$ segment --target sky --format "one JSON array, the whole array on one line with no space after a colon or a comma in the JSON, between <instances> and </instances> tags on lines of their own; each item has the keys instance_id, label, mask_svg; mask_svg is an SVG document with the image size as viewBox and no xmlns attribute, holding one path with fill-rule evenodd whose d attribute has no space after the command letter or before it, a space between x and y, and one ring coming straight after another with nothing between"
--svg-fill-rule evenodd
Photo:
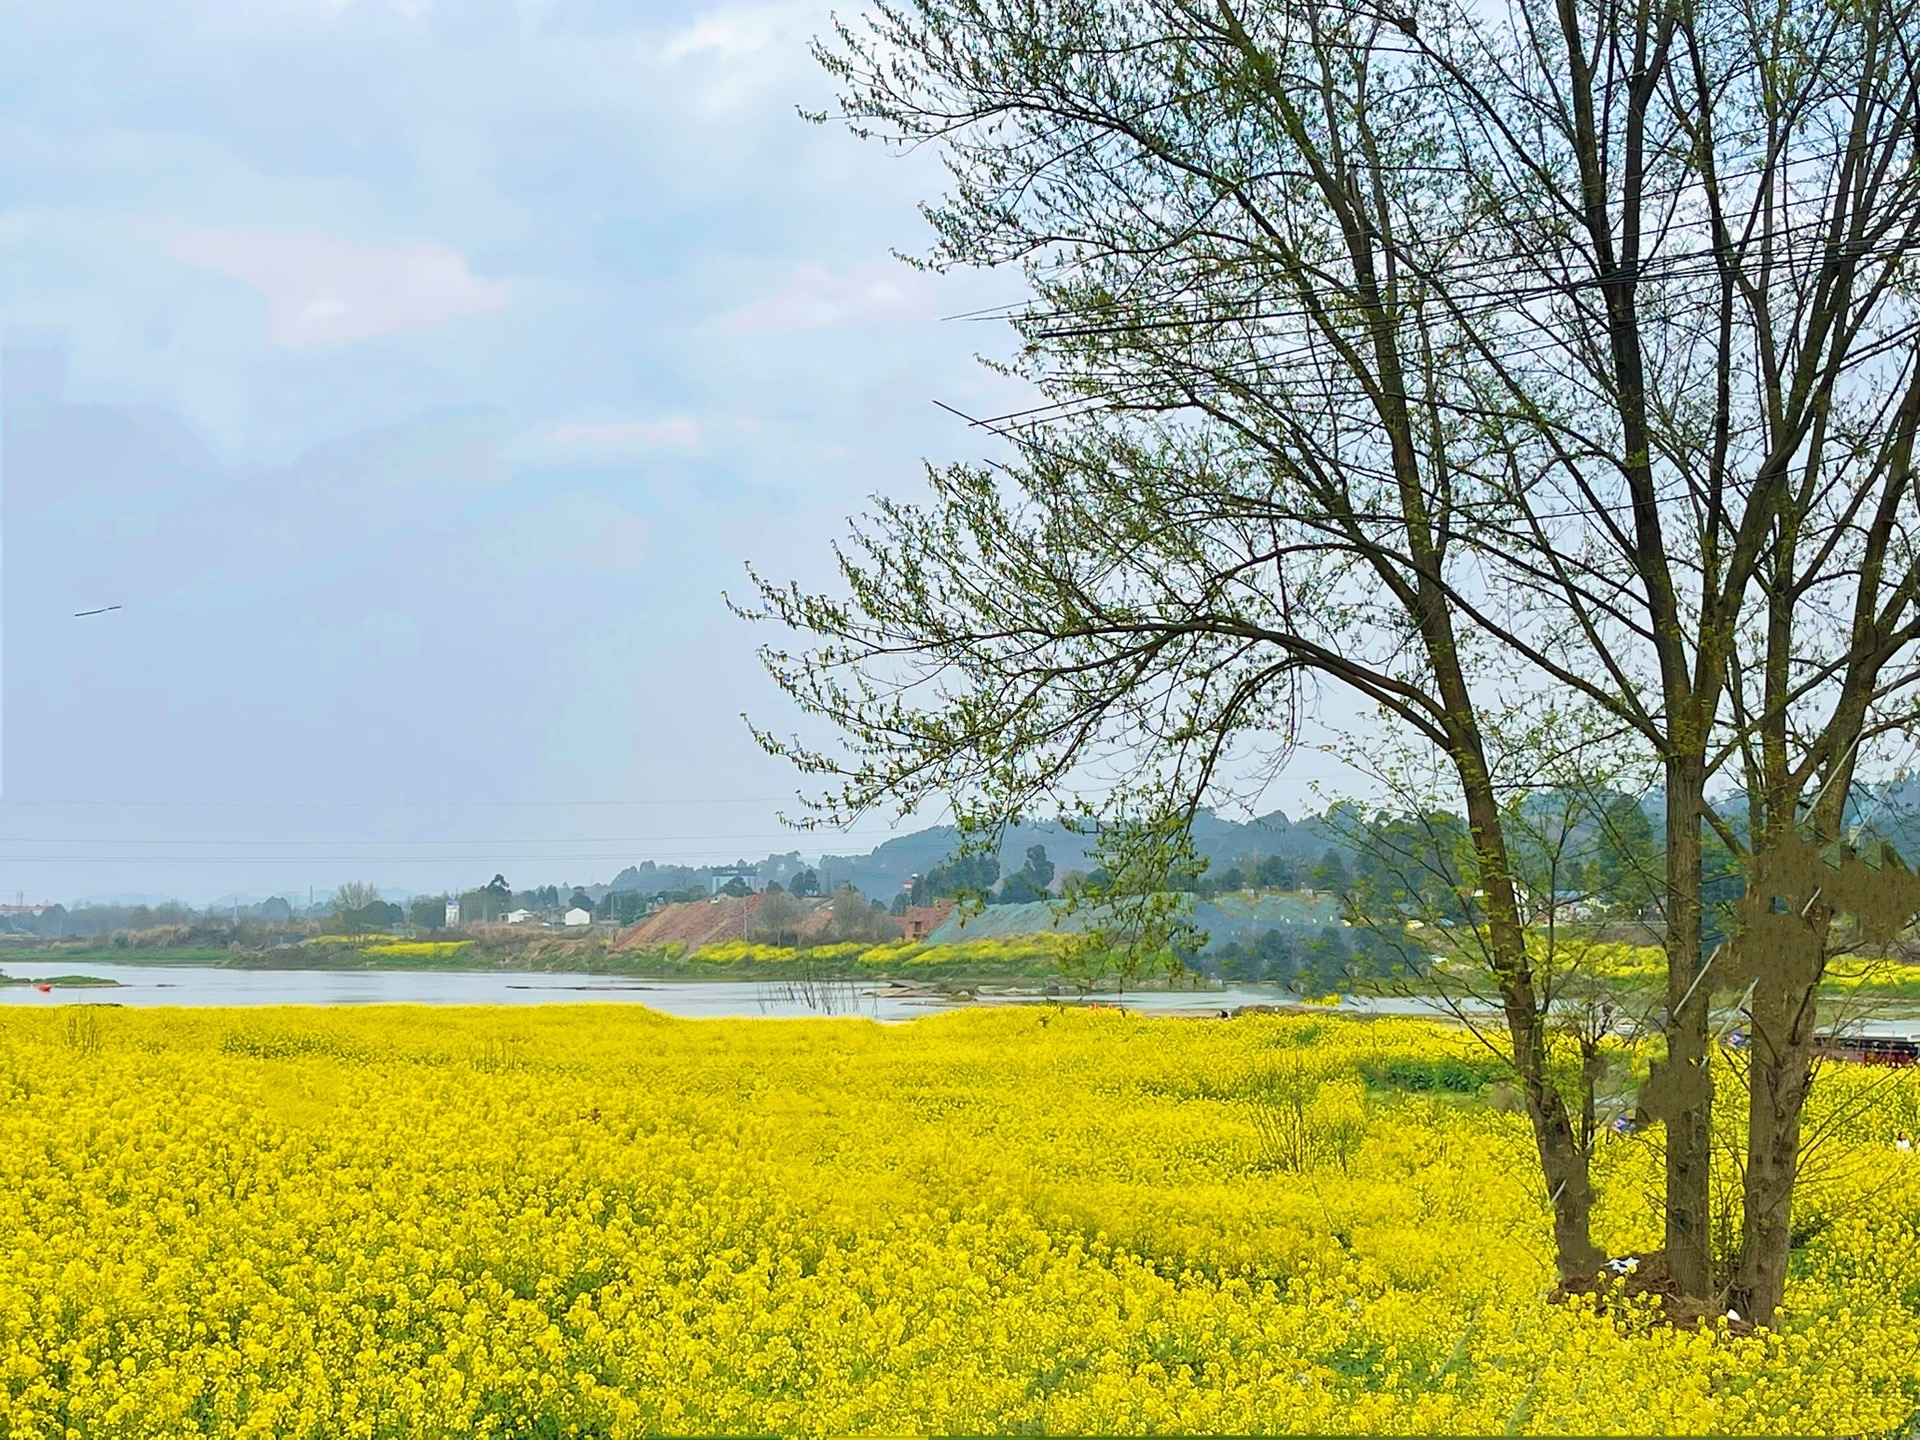
<instances>
[{"instance_id":1,"label":"sky","mask_svg":"<svg viewBox=\"0 0 1920 1440\"><path fill-rule=\"evenodd\" d=\"M603 881L634 860L716 862L780 851L865 850L889 833L884 821L825 838L781 829L798 780L755 746L741 714L788 732L806 728L758 668L755 629L726 609L749 561L777 578L826 582L831 544L870 495L917 491L924 461L979 458L985 441L935 401L972 415L1011 410L1017 393L976 359L1008 352L1004 328L953 317L1021 295L1013 274L925 275L893 258L930 240L916 206L943 182L932 155L901 156L798 117L833 95L807 44L831 22L826 4L452 0L0 0L0 899L297 894L356 878L420 892L481 883L498 869L516 884ZM1268 798L1298 810L1324 773L1305 763Z\"/></svg>"}]
</instances>

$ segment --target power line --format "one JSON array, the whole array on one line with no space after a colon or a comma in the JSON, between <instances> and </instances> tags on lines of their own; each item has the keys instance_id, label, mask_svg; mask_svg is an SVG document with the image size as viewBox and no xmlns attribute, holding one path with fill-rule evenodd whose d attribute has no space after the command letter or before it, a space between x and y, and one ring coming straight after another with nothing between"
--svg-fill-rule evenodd
<instances>
[{"instance_id":1,"label":"power line","mask_svg":"<svg viewBox=\"0 0 1920 1440\"><path fill-rule=\"evenodd\" d=\"M1748 169L1714 173L1713 183L1721 188L1750 179L1777 180L1793 167L1845 159L1852 154L1868 154L1888 141L1852 144L1781 154ZM1429 267L1421 276L1432 281L1448 278L1472 279L1506 265L1537 258L1541 251L1533 247L1504 254L1479 254ZM1031 298L941 317L943 321L1040 321L1046 316L1033 310ZM1657 247L1667 235L1712 225L1710 213L1676 214L1670 215L1650 240L1655 248L1641 257L1643 266L1678 257L1662 256ZM1706 197L1702 176L1693 171L1682 184L1642 188L1641 203L1687 195ZM1768 238L1778 239L1781 229L1759 234L1742 230L1726 249L1738 253ZM1394 173L1477 173L1468 167L1413 166L1385 166ZM1768 147L1758 146L1719 157L1718 163L1769 156ZM1832 223L1821 205L1818 217L1788 224L1783 230L1827 227ZM1567 241L1573 252L1592 263L1588 237L1574 232ZM1748 207L1722 206L1728 221L1753 221L1757 212ZM1311 179L1311 171L1273 171L1270 178ZM1552 211L1535 221L1566 218ZM1749 194L1748 203L1761 197Z\"/></svg>"}]
</instances>

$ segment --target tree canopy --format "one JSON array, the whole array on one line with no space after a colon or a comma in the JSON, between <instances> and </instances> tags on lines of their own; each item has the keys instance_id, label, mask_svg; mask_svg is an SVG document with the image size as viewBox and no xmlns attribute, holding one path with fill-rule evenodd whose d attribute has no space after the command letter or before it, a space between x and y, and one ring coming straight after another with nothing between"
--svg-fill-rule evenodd
<instances>
[{"instance_id":1,"label":"tree canopy","mask_svg":"<svg viewBox=\"0 0 1920 1440\"><path fill-rule=\"evenodd\" d=\"M1203 802L1256 788L1289 758L1305 716L1377 711L1390 740L1427 759L1464 824L1463 867L1548 1193L1562 1278L1592 1274L1591 1106L1555 1056L1598 1042L1555 1014L1556 979L1528 953L1524 795L1637 772L1661 787L1666 809L1656 892L1669 970L1662 1014L1667 1261L1686 1294L1714 1291L1709 1180L1714 1096L1703 847L1762 853L1801 831L1835 842L1853 780L1914 721L1920 582L1912 459L1920 402L1913 260L1920 233L1920 23L1910 2L1567 0L1559 5L1191 0L883 0L820 46L851 127L901 146L937 147L954 181L929 207L932 266L1018 266L1031 298L1002 312L1019 344L1005 368L1034 392L1015 413L976 417L994 458L929 470L927 500L883 496L854 528L831 595L761 581L759 612L806 637L765 651L772 674L802 707L837 722L839 747L762 740L819 779L823 820L947 799L975 835L1047 806L1096 824L1115 891L1142 935L1173 913L1149 897L1193 863L1186 828ZM1765 1053L1788 1072L1811 1065L1811 1026L1791 1023ZM1733 1287L1764 1318L1779 1287L1739 1257ZM1753 1145L1777 1147L1795 1116L1750 1109ZM1738 828L1707 797L1732 778L1748 809ZM1811 1013L1789 994L1755 1018ZM1384 747L1345 724L1363 762Z\"/></svg>"}]
</instances>

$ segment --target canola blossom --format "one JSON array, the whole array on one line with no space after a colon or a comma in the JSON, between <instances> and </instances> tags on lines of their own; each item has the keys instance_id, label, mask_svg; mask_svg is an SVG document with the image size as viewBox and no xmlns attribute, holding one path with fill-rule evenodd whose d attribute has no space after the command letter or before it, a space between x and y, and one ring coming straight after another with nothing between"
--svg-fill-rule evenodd
<instances>
[{"instance_id":1,"label":"canola blossom","mask_svg":"<svg viewBox=\"0 0 1920 1440\"><path fill-rule=\"evenodd\" d=\"M355 950L369 959L418 963L424 961L445 961L469 951L473 943L468 940L414 940L398 939L387 933L309 936L302 944L322 949Z\"/></svg>"},{"instance_id":2,"label":"canola blossom","mask_svg":"<svg viewBox=\"0 0 1920 1440\"><path fill-rule=\"evenodd\" d=\"M1024 974L1036 971L1057 975L1059 959L1069 938L1045 933L1008 938L979 938L940 944L903 940L883 943L847 942L813 946L800 950L747 941L727 941L701 947L690 957L701 962L740 966L803 962L820 966L910 976L918 969L965 970L970 976L985 977L1003 973Z\"/></svg>"},{"instance_id":3,"label":"canola blossom","mask_svg":"<svg viewBox=\"0 0 1920 1440\"><path fill-rule=\"evenodd\" d=\"M1225 1432L1906 1434L1920 1404L1920 1170L1895 1137L1919 1129L1920 1075L1831 1066L1816 1085L1803 1243L1778 1329L1745 1335L1548 1302L1547 1220L1522 1119L1485 1102L1484 1055L1465 1034L1418 1022L1263 1017L1214 1022L1027 1007L953 1012L894 1027L857 1019L677 1021L637 1008L25 1012L0 1019L0 1437L381 1437ZM1615 1255L1658 1245L1657 1132L1606 1137L1597 1159L1600 1240Z\"/></svg>"}]
</instances>

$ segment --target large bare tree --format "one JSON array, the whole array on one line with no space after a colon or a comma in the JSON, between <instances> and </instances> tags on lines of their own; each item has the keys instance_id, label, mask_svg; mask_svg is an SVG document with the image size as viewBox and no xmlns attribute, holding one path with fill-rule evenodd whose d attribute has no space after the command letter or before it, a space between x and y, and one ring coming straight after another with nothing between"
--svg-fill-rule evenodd
<instances>
[{"instance_id":1,"label":"large bare tree","mask_svg":"<svg viewBox=\"0 0 1920 1440\"><path fill-rule=\"evenodd\" d=\"M843 592L824 596L763 583L762 610L810 638L766 657L790 695L840 724L847 745L826 752L764 739L825 778L827 818L944 796L984 827L1042 806L1075 805L1134 855L1170 857L1184 816L1286 756L1302 717L1336 689L1439 755L1457 785L1487 959L1538 1150L1563 1280L1592 1276L1590 1136L1553 1080L1554 1025L1528 943L1503 807L1540 771L1530 747L1571 709L1655 763L1665 778L1667 1252L1688 1295L1712 1293L1707 1210L1713 1092L1700 853L1704 826L1741 848L1803 827L1832 839L1861 758L1908 713L1916 626L1911 445L1917 390L1910 272L1920 189L1914 151L1913 9L1900 5L1560 3L1555 9L1230 0L901 0L821 46L856 130L941 151L954 185L928 212L938 237L930 265L1023 266L1033 299L1009 311L1034 405L980 421L1006 445L999 462L931 470L929 501L879 500L842 554ZM1708 795L1729 772L1749 796L1749 816L1721 816Z\"/></svg>"},{"instance_id":2,"label":"large bare tree","mask_svg":"<svg viewBox=\"0 0 1920 1440\"><path fill-rule=\"evenodd\" d=\"M1682 1289L1699 1296L1715 1287L1707 1236L1713 1088L1706 1023L1712 991L1744 977L1755 1038L1743 1243L1732 1277L1733 1299L1751 1317L1771 1318L1784 1275L1792 1144L1811 1060L1818 967L1756 956L1716 977L1703 932L1701 838L1709 825L1738 853L1837 840L1861 759L1912 722L1917 591L1912 443L1920 408L1913 284L1920 215L1916 9L1903 3L1562 4L1515 15L1505 35L1458 23L1414 44L1449 78L1496 230L1511 241L1509 324L1487 348L1514 413L1536 417L1515 462L1540 466L1511 490L1521 528L1492 541L1505 566L1541 572L1534 633L1498 623L1502 637L1641 736L1665 772L1667 1053L1659 1087L1667 1140L1667 1261ZM1736 782L1745 813L1723 816L1707 799L1717 777Z\"/></svg>"}]
</instances>

